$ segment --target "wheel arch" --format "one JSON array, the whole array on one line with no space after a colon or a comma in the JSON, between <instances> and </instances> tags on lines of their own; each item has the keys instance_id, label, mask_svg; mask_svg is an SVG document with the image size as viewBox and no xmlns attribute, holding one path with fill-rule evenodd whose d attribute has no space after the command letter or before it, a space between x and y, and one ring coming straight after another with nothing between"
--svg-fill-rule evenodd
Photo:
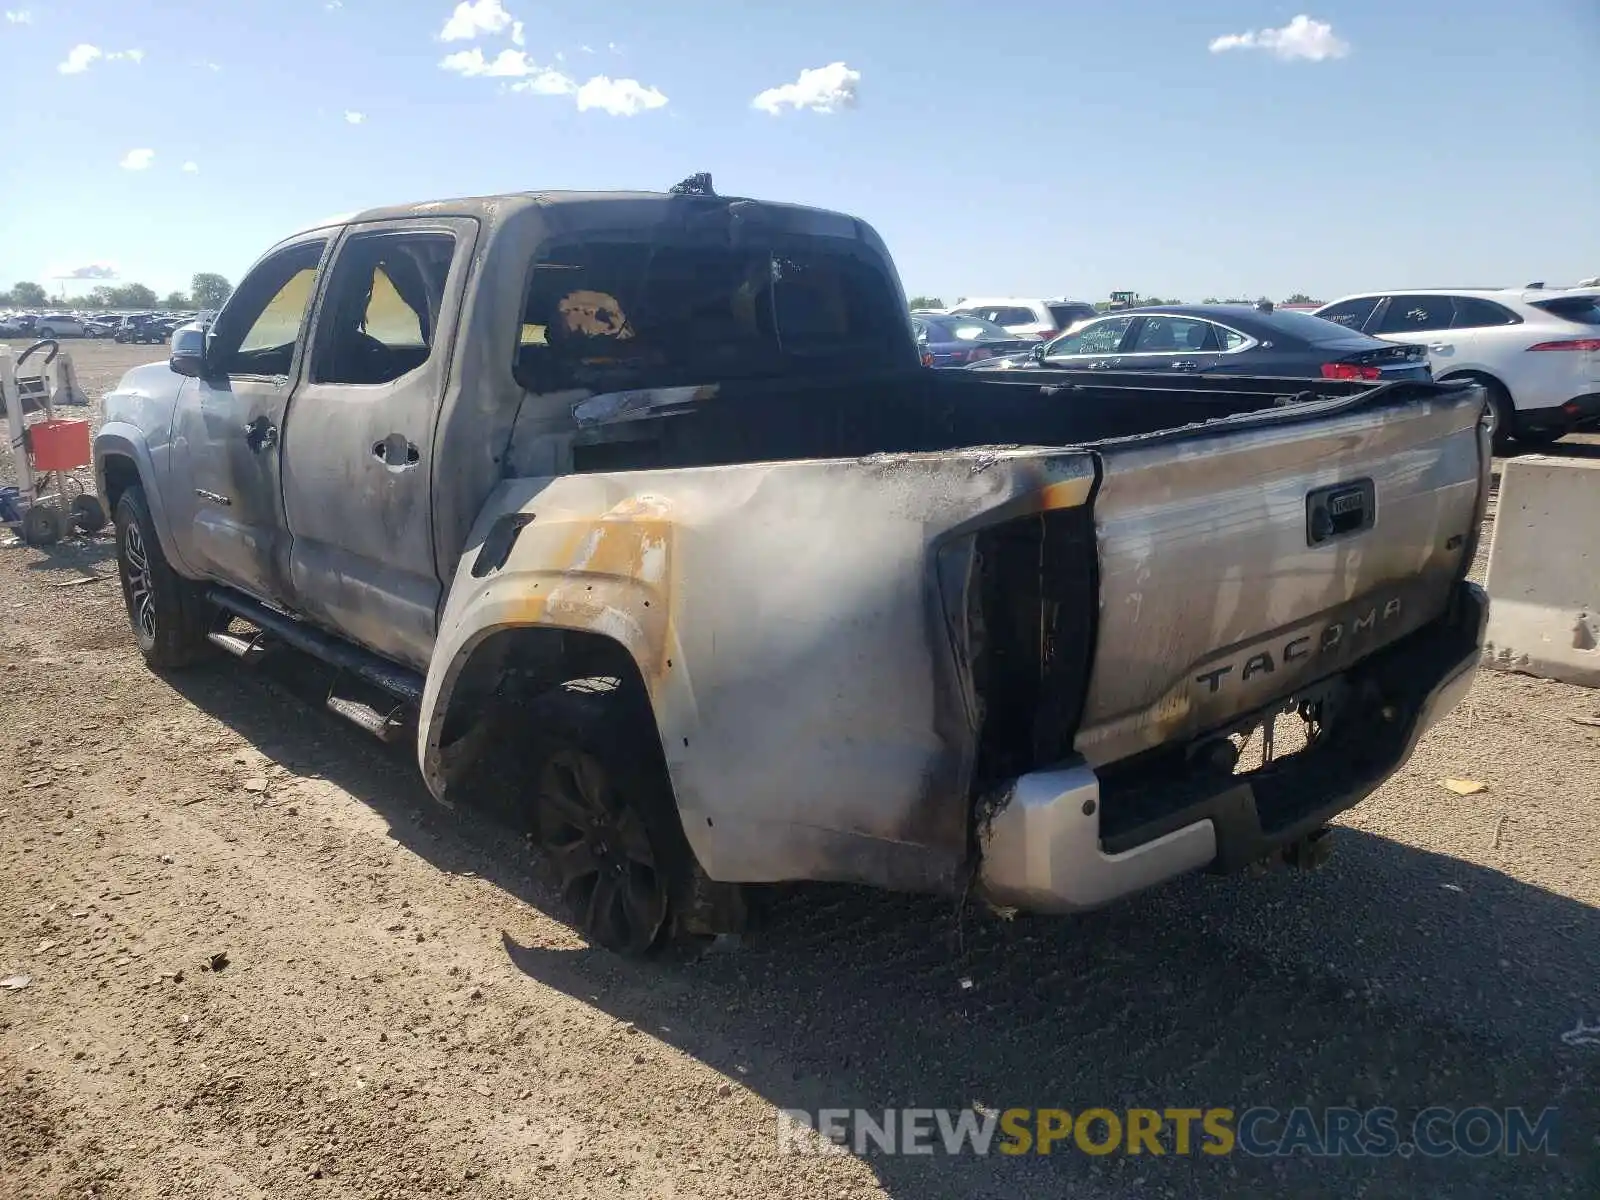
<instances>
[{"instance_id":1,"label":"wheel arch","mask_svg":"<svg viewBox=\"0 0 1600 1200\"><path fill-rule=\"evenodd\" d=\"M156 484L156 473L151 453L140 431L120 422L107 422L96 436L94 444L94 466L97 490L105 505L107 515L114 518L118 501L130 487L139 486L143 492L164 554L174 569L187 576L195 577L181 556L160 488Z\"/></svg>"},{"instance_id":2,"label":"wheel arch","mask_svg":"<svg viewBox=\"0 0 1600 1200\"><path fill-rule=\"evenodd\" d=\"M1515 410L1515 403L1511 392L1505 382L1489 370L1474 366L1469 366L1452 369L1436 377L1437 382L1472 380L1479 382L1490 388L1498 388L1507 398Z\"/></svg>"},{"instance_id":3,"label":"wheel arch","mask_svg":"<svg viewBox=\"0 0 1600 1200\"><path fill-rule=\"evenodd\" d=\"M419 741L419 763L432 794L449 804L453 785L501 740L519 736L518 719L535 720L528 710L534 705L560 704L567 695L575 708L592 709L600 696L628 750L650 760L677 808L662 738L645 673L630 648L609 634L548 624L510 623L484 627L462 644L424 701Z\"/></svg>"}]
</instances>

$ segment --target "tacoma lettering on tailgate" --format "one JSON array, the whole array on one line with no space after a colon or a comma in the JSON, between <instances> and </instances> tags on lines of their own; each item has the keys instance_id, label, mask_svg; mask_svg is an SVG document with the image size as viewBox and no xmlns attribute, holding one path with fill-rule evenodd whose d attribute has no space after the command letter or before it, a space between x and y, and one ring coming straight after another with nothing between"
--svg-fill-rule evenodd
<instances>
[{"instance_id":1,"label":"tacoma lettering on tailgate","mask_svg":"<svg viewBox=\"0 0 1600 1200\"><path fill-rule=\"evenodd\" d=\"M1349 640L1372 634L1381 626L1400 616L1403 608L1401 598L1395 597L1381 603L1375 603L1359 615L1326 624L1320 632L1303 634L1290 639L1280 646L1257 650L1234 661L1197 674L1194 681L1207 685L1209 694L1216 694L1226 685L1246 682L1256 676L1273 674L1280 664L1298 663L1313 656L1345 649Z\"/></svg>"}]
</instances>

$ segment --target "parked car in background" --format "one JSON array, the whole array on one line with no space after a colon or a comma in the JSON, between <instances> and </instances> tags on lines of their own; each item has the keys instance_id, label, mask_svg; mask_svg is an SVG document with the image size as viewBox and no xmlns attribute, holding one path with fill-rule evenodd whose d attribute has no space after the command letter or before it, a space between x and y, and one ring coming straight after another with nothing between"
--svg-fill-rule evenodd
<instances>
[{"instance_id":1,"label":"parked car in background","mask_svg":"<svg viewBox=\"0 0 1600 1200\"><path fill-rule=\"evenodd\" d=\"M53 314L39 317L33 331L39 339L54 338L81 337L86 336L86 328L83 322L76 317L64 314Z\"/></svg>"},{"instance_id":2,"label":"parked car in background","mask_svg":"<svg viewBox=\"0 0 1600 1200\"><path fill-rule=\"evenodd\" d=\"M141 343L158 343L166 341L169 334L162 331L161 327L157 324L158 318L155 314L131 314L124 317L114 335L115 340L120 343L136 344Z\"/></svg>"},{"instance_id":3,"label":"parked car in background","mask_svg":"<svg viewBox=\"0 0 1600 1200\"><path fill-rule=\"evenodd\" d=\"M964 366L996 356L1024 352L1037 342L1031 339L1016 337L1000 326L976 317L930 314L913 316L912 323L925 366L944 368Z\"/></svg>"},{"instance_id":4,"label":"parked car in background","mask_svg":"<svg viewBox=\"0 0 1600 1200\"><path fill-rule=\"evenodd\" d=\"M1075 324L1098 315L1094 304L1078 301L1013 298L981 298L963 300L949 310L951 315L977 317L1005 328L1011 335L1045 341L1071 329Z\"/></svg>"},{"instance_id":5,"label":"parked car in background","mask_svg":"<svg viewBox=\"0 0 1600 1200\"><path fill-rule=\"evenodd\" d=\"M102 316L88 317L84 323L86 336L94 338L106 338L114 336L121 323L121 319L114 316Z\"/></svg>"},{"instance_id":6,"label":"parked car in background","mask_svg":"<svg viewBox=\"0 0 1600 1200\"><path fill-rule=\"evenodd\" d=\"M1426 352L1417 347L1394 345L1302 312L1219 304L1167 306L1133 310L1101 316L1026 354L976 364L969 369L1036 369L1041 368L1202 373L1383 381L1429 378Z\"/></svg>"},{"instance_id":7,"label":"parked car in background","mask_svg":"<svg viewBox=\"0 0 1600 1200\"><path fill-rule=\"evenodd\" d=\"M1527 445L1546 445L1577 429L1600 425L1600 288L1547 289L1540 285L1523 288L1414 289L1409 291L1375 292L1346 297L1318 310L1318 317L1386 340L1425 348L1438 379L1473 378L1485 385L1494 415L1496 442L1503 448L1512 440Z\"/></svg>"}]
</instances>

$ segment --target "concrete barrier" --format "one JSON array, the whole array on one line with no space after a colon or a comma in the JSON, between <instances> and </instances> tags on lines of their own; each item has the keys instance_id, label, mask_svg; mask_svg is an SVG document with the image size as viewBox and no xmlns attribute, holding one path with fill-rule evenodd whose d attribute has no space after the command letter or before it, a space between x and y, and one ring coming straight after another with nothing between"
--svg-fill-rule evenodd
<instances>
[{"instance_id":1,"label":"concrete barrier","mask_svg":"<svg viewBox=\"0 0 1600 1200\"><path fill-rule=\"evenodd\" d=\"M1600 688L1600 461L1536 455L1507 460L1502 473L1486 586L1492 602L1482 665Z\"/></svg>"}]
</instances>

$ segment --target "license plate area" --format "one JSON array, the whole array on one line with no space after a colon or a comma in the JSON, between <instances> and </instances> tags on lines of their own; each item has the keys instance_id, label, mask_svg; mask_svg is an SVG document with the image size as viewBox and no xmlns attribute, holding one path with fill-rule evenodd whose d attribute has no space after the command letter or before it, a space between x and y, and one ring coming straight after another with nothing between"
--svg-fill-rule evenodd
<instances>
[{"instance_id":1,"label":"license plate area","mask_svg":"<svg viewBox=\"0 0 1600 1200\"><path fill-rule=\"evenodd\" d=\"M1358 534L1374 527L1376 514L1374 483L1371 479L1363 479L1314 490L1306 495L1306 533L1308 546L1316 546Z\"/></svg>"}]
</instances>

